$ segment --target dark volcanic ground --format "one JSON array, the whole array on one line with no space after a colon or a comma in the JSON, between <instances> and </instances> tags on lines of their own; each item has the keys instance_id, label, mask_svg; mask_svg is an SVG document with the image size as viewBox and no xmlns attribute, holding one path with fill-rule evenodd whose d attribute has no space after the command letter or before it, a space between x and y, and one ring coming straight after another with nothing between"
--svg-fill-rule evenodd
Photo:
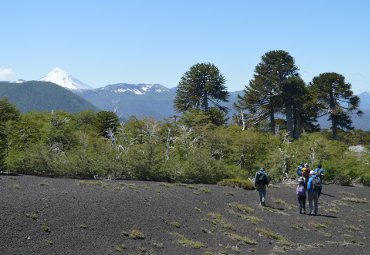
<instances>
[{"instance_id":1,"label":"dark volcanic ground","mask_svg":"<svg viewBox=\"0 0 370 255\"><path fill-rule=\"evenodd\" d=\"M28 176L4 176L0 177L0 254L170 254L283 254L370 254L370 204L369 187L347 187L332 185L324 185L323 190L324 194L320 199L319 216L298 215L295 191L295 185L284 184L273 186L268 189L268 208L258 207L257 192L214 185L193 185L130 181L88 180L63 179Z\"/></svg>"}]
</instances>

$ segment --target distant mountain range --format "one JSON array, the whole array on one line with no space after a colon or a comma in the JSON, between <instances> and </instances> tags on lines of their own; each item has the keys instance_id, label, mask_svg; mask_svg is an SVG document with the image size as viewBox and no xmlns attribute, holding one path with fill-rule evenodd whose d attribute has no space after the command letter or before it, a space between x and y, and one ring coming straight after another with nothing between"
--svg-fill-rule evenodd
<instances>
[{"instance_id":1,"label":"distant mountain range","mask_svg":"<svg viewBox=\"0 0 370 255\"><path fill-rule=\"evenodd\" d=\"M107 110L116 112L119 117L123 119L127 119L131 116L135 116L139 118L150 117L159 120L171 117L176 114L173 104L176 93L176 88L168 88L159 84L130 84L124 83L112 84L99 88L93 89L88 85L75 78L59 68L55 68L49 74L37 81L33 81L33 85L38 84L50 85L54 82L62 87L66 88L70 95L78 96L92 103L89 106L84 103L84 107L69 106L70 111L75 112L80 111L80 109L91 109L95 105L95 109ZM354 126L359 129L370 130L370 92L364 92L358 95L360 98L360 109L364 111L364 115L360 118L357 116L353 116ZM237 99L237 95L243 93L242 91L230 92L229 102L223 104L230 109L229 116L236 112L233 106ZM320 126L326 129L330 125L326 117L319 119ZM30 82L25 82L21 80L11 84L18 85L27 84ZM65 96L65 104L67 100L70 96ZM24 99L19 99L18 105ZM54 90L55 93L64 93ZM0 89L0 97L2 96Z\"/></svg>"},{"instance_id":2,"label":"distant mountain range","mask_svg":"<svg viewBox=\"0 0 370 255\"><path fill-rule=\"evenodd\" d=\"M25 82L14 83L8 82L0 82L0 98L7 97L9 101L16 105L21 112L38 111L42 111L61 110L69 112L78 112L86 110L98 110L98 108L91 103L72 92L62 87L50 82L32 81Z\"/></svg>"}]
</instances>

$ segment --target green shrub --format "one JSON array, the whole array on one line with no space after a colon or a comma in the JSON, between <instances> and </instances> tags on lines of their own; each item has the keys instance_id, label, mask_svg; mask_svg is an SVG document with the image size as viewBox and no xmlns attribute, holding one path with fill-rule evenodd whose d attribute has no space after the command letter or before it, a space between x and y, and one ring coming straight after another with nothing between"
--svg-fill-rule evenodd
<instances>
[{"instance_id":1,"label":"green shrub","mask_svg":"<svg viewBox=\"0 0 370 255\"><path fill-rule=\"evenodd\" d=\"M361 183L366 186L370 186L370 174L366 174L360 177L360 183Z\"/></svg>"},{"instance_id":2,"label":"green shrub","mask_svg":"<svg viewBox=\"0 0 370 255\"><path fill-rule=\"evenodd\" d=\"M249 190L255 190L254 183L248 179L234 178L232 179L225 179L219 182L218 185L234 187L238 187L243 188Z\"/></svg>"}]
</instances>

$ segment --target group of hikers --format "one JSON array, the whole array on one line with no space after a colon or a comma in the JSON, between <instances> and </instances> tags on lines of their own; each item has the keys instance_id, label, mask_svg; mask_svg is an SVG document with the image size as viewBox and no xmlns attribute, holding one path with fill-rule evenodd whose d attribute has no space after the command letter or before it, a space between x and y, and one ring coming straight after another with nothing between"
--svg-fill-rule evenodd
<instances>
[{"instance_id":1,"label":"group of hikers","mask_svg":"<svg viewBox=\"0 0 370 255\"><path fill-rule=\"evenodd\" d=\"M299 214L306 214L306 197L308 197L309 209L309 215L318 215L318 200L322 192L322 186L324 175L324 170L321 164L318 164L318 167L313 170L311 170L308 163L302 163L297 167L298 184L296 188L296 193L298 197L299 209ZM261 206L266 206L266 190L269 183L269 178L263 167L256 174L254 184L259 194L259 200Z\"/></svg>"}]
</instances>

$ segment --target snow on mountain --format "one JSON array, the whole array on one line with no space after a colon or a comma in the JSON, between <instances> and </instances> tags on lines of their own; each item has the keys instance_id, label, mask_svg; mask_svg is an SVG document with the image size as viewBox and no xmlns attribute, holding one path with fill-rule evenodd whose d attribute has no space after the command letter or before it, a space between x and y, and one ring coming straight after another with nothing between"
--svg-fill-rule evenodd
<instances>
[{"instance_id":1,"label":"snow on mountain","mask_svg":"<svg viewBox=\"0 0 370 255\"><path fill-rule=\"evenodd\" d=\"M158 84L134 84L121 83L117 84L113 84L97 89L99 90L114 93L128 93L126 92L132 93L138 95L143 95L149 93L161 93L170 92L170 89L169 89L162 85Z\"/></svg>"},{"instance_id":2,"label":"snow on mountain","mask_svg":"<svg viewBox=\"0 0 370 255\"><path fill-rule=\"evenodd\" d=\"M55 68L50 72L46 75L47 76L41 78L40 81L45 81L54 83L68 89L72 90L76 90L93 89L88 85L86 84L74 77L69 74L63 70L59 68Z\"/></svg>"},{"instance_id":3,"label":"snow on mountain","mask_svg":"<svg viewBox=\"0 0 370 255\"><path fill-rule=\"evenodd\" d=\"M20 79L17 80L13 82L16 83L22 83L26 82L26 80Z\"/></svg>"}]
</instances>

